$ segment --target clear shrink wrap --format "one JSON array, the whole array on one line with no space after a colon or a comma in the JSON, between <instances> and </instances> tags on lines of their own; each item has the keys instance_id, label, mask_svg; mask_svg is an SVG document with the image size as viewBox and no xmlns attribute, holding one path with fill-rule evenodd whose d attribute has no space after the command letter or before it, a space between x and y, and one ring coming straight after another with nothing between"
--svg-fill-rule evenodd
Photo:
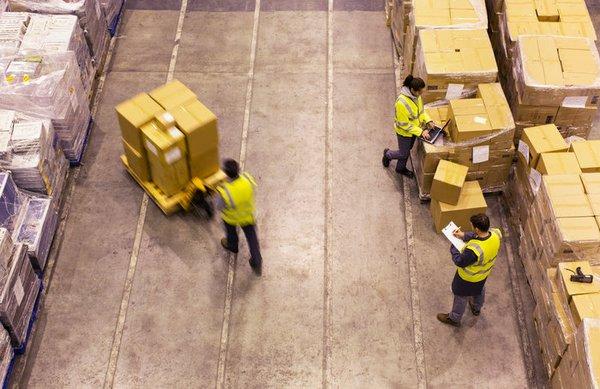
<instances>
[{"instance_id":1,"label":"clear shrink wrap","mask_svg":"<svg viewBox=\"0 0 600 389\"><path fill-rule=\"evenodd\" d=\"M0 66L3 70L4 75L0 92L0 108L10 110L17 110L31 116L51 119L54 130L58 136L60 146L69 160L78 160L82 154L91 116L87 97L82 84L74 53L69 51L64 53L46 53L41 55L7 57L0 59Z\"/></svg>"},{"instance_id":2,"label":"clear shrink wrap","mask_svg":"<svg viewBox=\"0 0 600 389\"><path fill-rule=\"evenodd\" d=\"M95 63L97 69L100 64L108 46L108 25L103 11L100 4L99 0L8 0L12 11L34 12L44 14L72 14L78 16L80 25L83 30Z\"/></svg>"},{"instance_id":3,"label":"clear shrink wrap","mask_svg":"<svg viewBox=\"0 0 600 389\"><path fill-rule=\"evenodd\" d=\"M124 2L124 0L100 0L102 8L106 17L107 23L110 27L114 23L120 12Z\"/></svg>"},{"instance_id":4,"label":"clear shrink wrap","mask_svg":"<svg viewBox=\"0 0 600 389\"><path fill-rule=\"evenodd\" d=\"M10 337L8 333L4 328L0 328L0 380L5 383L8 377L8 376L11 363L14 356L14 350L11 344Z\"/></svg>"}]
</instances>

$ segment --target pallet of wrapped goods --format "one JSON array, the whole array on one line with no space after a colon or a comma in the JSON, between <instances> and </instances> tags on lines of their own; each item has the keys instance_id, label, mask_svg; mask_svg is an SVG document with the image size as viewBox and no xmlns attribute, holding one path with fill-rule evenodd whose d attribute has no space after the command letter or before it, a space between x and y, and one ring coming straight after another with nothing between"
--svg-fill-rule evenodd
<instances>
[{"instance_id":1,"label":"pallet of wrapped goods","mask_svg":"<svg viewBox=\"0 0 600 389\"><path fill-rule=\"evenodd\" d=\"M109 30L114 27L118 19L124 3L124 0L100 0L101 6L107 21L107 25L109 26Z\"/></svg>"},{"instance_id":2,"label":"pallet of wrapped goods","mask_svg":"<svg viewBox=\"0 0 600 389\"><path fill-rule=\"evenodd\" d=\"M582 321L577 330L573 343L564 355L555 375L552 380L553 385L562 388L596 388L600 387L600 319L597 318L593 319L587 318Z\"/></svg>"},{"instance_id":3,"label":"pallet of wrapped goods","mask_svg":"<svg viewBox=\"0 0 600 389\"><path fill-rule=\"evenodd\" d=\"M413 72L414 57L418 39L421 30L428 29L475 29L486 30L488 24L485 4L485 0L465 0L449 2L442 2L430 0L415 1L413 7L409 15L409 21L405 29L403 48L403 72L405 76Z\"/></svg>"},{"instance_id":4,"label":"pallet of wrapped goods","mask_svg":"<svg viewBox=\"0 0 600 389\"><path fill-rule=\"evenodd\" d=\"M14 355L14 350L11 344L10 337L8 333L4 328L0 328L0 378L1 382L6 382L9 376L11 365Z\"/></svg>"},{"instance_id":5,"label":"pallet of wrapped goods","mask_svg":"<svg viewBox=\"0 0 600 389\"><path fill-rule=\"evenodd\" d=\"M449 135L432 144L420 141L410 154L416 174L420 197L423 201L429 197L434 173L440 160L445 160L463 165L468 168L467 181L478 180L484 192L488 193L501 191L507 182L515 151L513 140L515 126L510 109L499 83L477 85L477 98L452 100L448 104L438 103L427 105L426 110L438 126L442 126L449 120Z\"/></svg>"},{"instance_id":6,"label":"pallet of wrapped goods","mask_svg":"<svg viewBox=\"0 0 600 389\"><path fill-rule=\"evenodd\" d=\"M0 82L0 109L15 110L34 117L51 119L55 131L58 136L60 147L71 162L79 161L83 152L91 117L87 95L82 84L79 70L74 53L70 51L63 53L48 53L32 56L23 56L5 57L0 60L0 66L4 71L5 77Z\"/></svg>"},{"instance_id":7,"label":"pallet of wrapped goods","mask_svg":"<svg viewBox=\"0 0 600 389\"><path fill-rule=\"evenodd\" d=\"M392 0L394 6L390 7L391 13L390 22L390 26L394 43L398 54L401 55L403 51L403 46L406 29L409 24L409 15L412 10L413 4L413 0Z\"/></svg>"},{"instance_id":8,"label":"pallet of wrapped goods","mask_svg":"<svg viewBox=\"0 0 600 389\"><path fill-rule=\"evenodd\" d=\"M0 110L0 168L4 170L10 170L17 186L22 189L42 194L52 195L55 200L59 200L65 183L68 167L68 162L61 151L54 144L55 135L51 121L47 119L41 119L30 117L19 112L4 110Z\"/></svg>"},{"instance_id":9,"label":"pallet of wrapped goods","mask_svg":"<svg viewBox=\"0 0 600 389\"><path fill-rule=\"evenodd\" d=\"M17 347L23 345L26 339L27 332L39 290L41 280L37 276L31 264L27 255L27 246L22 244L17 244L11 258L9 271L1 275L0 284L0 320L9 333L11 338L12 346Z\"/></svg>"},{"instance_id":10,"label":"pallet of wrapped goods","mask_svg":"<svg viewBox=\"0 0 600 389\"><path fill-rule=\"evenodd\" d=\"M423 79L426 84L426 90L423 95L423 102L428 103L445 99L450 84L459 84L462 92L461 96L475 95L478 85L482 83L493 83L497 81L498 70L490 41L486 31L482 30L447 29L435 29L433 30L422 30L417 44L413 74Z\"/></svg>"},{"instance_id":11,"label":"pallet of wrapped goods","mask_svg":"<svg viewBox=\"0 0 600 389\"><path fill-rule=\"evenodd\" d=\"M85 36L97 69L98 69L108 47L108 25L104 13L98 0L8 0L12 11L33 12L43 14L54 14L59 15L70 14L78 16L80 26L85 33Z\"/></svg>"},{"instance_id":12,"label":"pallet of wrapped goods","mask_svg":"<svg viewBox=\"0 0 600 389\"><path fill-rule=\"evenodd\" d=\"M12 241L27 244L32 264L36 270L43 270L47 259L51 244L57 227L58 213L50 197L20 191L16 186L9 172L0 172L0 226L7 229L11 234Z\"/></svg>"}]
</instances>

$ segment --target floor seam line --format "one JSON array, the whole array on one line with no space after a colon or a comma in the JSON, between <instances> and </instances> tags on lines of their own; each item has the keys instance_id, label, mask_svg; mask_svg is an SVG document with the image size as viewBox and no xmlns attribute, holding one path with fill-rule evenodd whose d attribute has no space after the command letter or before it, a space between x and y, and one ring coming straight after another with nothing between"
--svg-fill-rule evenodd
<instances>
[{"instance_id":1,"label":"floor seam line","mask_svg":"<svg viewBox=\"0 0 600 389\"><path fill-rule=\"evenodd\" d=\"M410 195L409 179L403 178L403 199L405 221L406 241L408 270L413 327L413 331L415 358L417 381L417 387L421 389L425 389L427 385L426 366L425 361L421 318L420 313L420 299L418 285L418 275L417 262L414 245L414 232L412 218L412 205ZM393 42L392 40L392 54L394 59L395 81L395 95L398 95L401 87L400 66Z\"/></svg>"},{"instance_id":2,"label":"floor seam line","mask_svg":"<svg viewBox=\"0 0 600 389\"><path fill-rule=\"evenodd\" d=\"M106 389L113 387L116 374L118 359L130 300L133 287L133 283L139 257L139 253L141 246L143 229L145 222L149 199L148 195L144 192L142 198L132 251L131 253L129 266L125 281L121 303L113 337L112 345L103 387ZM180 41L187 8L188 0L182 0L174 43L166 82L172 81L177 59Z\"/></svg>"},{"instance_id":3,"label":"floor seam line","mask_svg":"<svg viewBox=\"0 0 600 389\"><path fill-rule=\"evenodd\" d=\"M217 372L216 389L225 388L227 360L229 345L229 337L231 314L231 309L233 302L233 293L237 264L238 254L228 254L228 266L227 281L223 314L223 318L220 343L219 348L219 356L217 368ZM250 118L250 112L253 93L254 74L255 70L259 23L260 19L260 10L261 0L256 0L253 15L253 23L252 38L250 52L250 67L247 73L248 79L245 101L244 118L242 128L239 161L240 168L243 172L245 168Z\"/></svg>"}]
</instances>

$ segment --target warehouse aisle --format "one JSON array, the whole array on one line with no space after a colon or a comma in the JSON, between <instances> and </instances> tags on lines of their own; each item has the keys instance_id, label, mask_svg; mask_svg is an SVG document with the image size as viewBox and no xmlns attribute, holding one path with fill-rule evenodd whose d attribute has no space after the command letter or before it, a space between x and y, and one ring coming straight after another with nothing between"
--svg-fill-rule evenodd
<instances>
[{"instance_id":1,"label":"warehouse aisle","mask_svg":"<svg viewBox=\"0 0 600 389\"><path fill-rule=\"evenodd\" d=\"M391 117L396 90L391 40L384 23L383 0L334 0L331 13L326 0L272 0L184 1L185 19L180 0L129 0L85 162L75 179L71 208L62 246L19 385L30 387L406 387L487 386L526 387L530 360L522 350L522 340L535 341L520 324L512 292L515 282L525 291L526 283L508 272L513 260L504 251L488 287L488 303L477 321L467 313L462 330L444 327L434 317L451 305L450 285L453 273L446 241L433 232L428 206L419 203L412 181L405 196L403 181L381 167L380 152L394 141ZM239 158L258 181L258 221L264 259L263 277L257 279L250 270L244 242L237 261L220 248L221 226L183 213L166 218L120 166L121 144L114 106L128 97L162 84L174 70L174 77L187 84L220 119L221 155ZM489 198L495 224L501 224L499 201ZM181 26L180 46L172 51ZM529 374L539 380L539 370Z\"/></svg>"}]
</instances>

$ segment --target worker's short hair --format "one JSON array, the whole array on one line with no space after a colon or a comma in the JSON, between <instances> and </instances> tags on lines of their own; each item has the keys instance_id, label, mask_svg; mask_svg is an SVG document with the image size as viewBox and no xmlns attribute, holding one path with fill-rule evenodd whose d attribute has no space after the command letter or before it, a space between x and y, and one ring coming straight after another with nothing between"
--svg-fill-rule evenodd
<instances>
[{"instance_id":1,"label":"worker's short hair","mask_svg":"<svg viewBox=\"0 0 600 389\"><path fill-rule=\"evenodd\" d=\"M490 226L490 221L487 215L482 213L478 214L477 214L470 217L470 221L473 226L483 232L487 232L489 230Z\"/></svg>"},{"instance_id":2,"label":"worker's short hair","mask_svg":"<svg viewBox=\"0 0 600 389\"><path fill-rule=\"evenodd\" d=\"M230 178L234 179L239 177L239 166L238 162L232 159L225 159L223 162L223 170L226 175Z\"/></svg>"}]
</instances>

